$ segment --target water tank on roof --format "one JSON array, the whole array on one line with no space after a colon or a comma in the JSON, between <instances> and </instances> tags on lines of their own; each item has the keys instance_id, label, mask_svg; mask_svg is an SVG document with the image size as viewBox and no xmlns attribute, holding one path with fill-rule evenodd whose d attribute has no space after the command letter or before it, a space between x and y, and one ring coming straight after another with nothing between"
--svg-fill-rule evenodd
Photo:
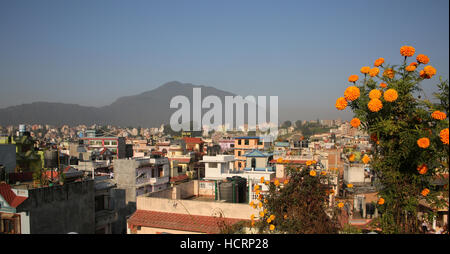
<instances>
[{"instance_id":1,"label":"water tank on roof","mask_svg":"<svg viewBox=\"0 0 450 254\"><path fill-rule=\"evenodd\" d=\"M56 150L49 150L44 152L44 167L47 168L57 168L58 166L58 151Z\"/></svg>"},{"instance_id":2,"label":"water tank on roof","mask_svg":"<svg viewBox=\"0 0 450 254\"><path fill-rule=\"evenodd\" d=\"M231 182L221 182L219 185L220 200L231 203L234 201L233 196L234 192L233 190L234 184Z\"/></svg>"}]
</instances>

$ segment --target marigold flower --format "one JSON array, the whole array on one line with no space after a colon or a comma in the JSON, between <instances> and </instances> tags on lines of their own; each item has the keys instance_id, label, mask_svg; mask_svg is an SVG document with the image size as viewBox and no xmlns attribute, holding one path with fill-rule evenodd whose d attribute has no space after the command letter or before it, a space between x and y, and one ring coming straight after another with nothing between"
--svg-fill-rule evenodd
<instances>
[{"instance_id":1,"label":"marigold flower","mask_svg":"<svg viewBox=\"0 0 450 254\"><path fill-rule=\"evenodd\" d=\"M277 185L277 188L280 184L279 180L275 180L274 183L276 187Z\"/></svg>"},{"instance_id":2,"label":"marigold flower","mask_svg":"<svg viewBox=\"0 0 450 254\"><path fill-rule=\"evenodd\" d=\"M271 216L269 217L272 221L275 220L275 215L271 214L273 215L269 215Z\"/></svg>"},{"instance_id":3,"label":"marigold flower","mask_svg":"<svg viewBox=\"0 0 450 254\"><path fill-rule=\"evenodd\" d=\"M282 159L281 157L277 159L277 163L283 163L283 157Z\"/></svg>"},{"instance_id":4,"label":"marigold flower","mask_svg":"<svg viewBox=\"0 0 450 254\"><path fill-rule=\"evenodd\" d=\"M424 73L432 77L432 76L436 74L436 69L430 65L426 66L425 66L423 70L424 70Z\"/></svg>"},{"instance_id":5,"label":"marigold flower","mask_svg":"<svg viewBox=\"0 0 450 254\"><path fill-rule=\"evenodd\" d=\"M347 184L348 189L349 188L353 188L353 184Z\"/></svg>"},{"instance_id":6,"label":"marigold flower","mask_svg":"<svg viewBox=\"0 0 450 254\"><path fill-rule=\"evenodd\" d=\"M381 100L377 99L371 99L368 104L368 106L369 110L373 112L377 112L382 109L383 106Z\"/></svg>"},{"instance_id":7,"label":"marigold flower","mask_svg":"<svg viewBox=\"0 0 450 254\"><path fill-rule=\"evenodd\" d=\"M376 67L372 68L371 68L369 72L369 75L372 77L374 77L378 75L379 73L379 69Z\"/></svg>"},{"instance_id":8,"label":"marigold flower","mask_svg":"<svg viewBox=\"0 0 450 254\"><path fill-rule=\"evenodd\" d=\"M350 121L350 125L351 123L352 127L357 128L359 125L360 127L361 122L360 119L356 118L354 118Z\"/></svg>"},{"instance_id":9,"label":"marigold flower","mask_svg":"<svg viewBox=\"0 0 450 254\"><path fill-rule=\"evenodd\" d=\"M253 213L250 217L252 221L255 217L255 216Z\"/></svg>"},{"instance_id":10,"label":"marigold flower","mask_svg":"<svg viewBox=\"0 0 450 254\"><path fill-rule=\"evenodd\" d=\"M284 214L283 218L286 219L287 219L288 215L287 217L287 214Z\"/></svg>"},{"instance_id":11,"label":"marigold flower","mask_svg":"<svg viewBox=\"0 0 450 254\"><path fill-rule=\"evenodd\" d=\"M264 212L262 210L259 214L260 217L264 217Z\"/></svg>"},{"instance_id":12,"label":"marigold flower","mask_svg":"<svg viewBox=\"0 0 450 254\"><path fill-rule=\"evenodd\" d=\"M426 196L429 194L430 190L427 188L426 188L421 191L421 195L425 197Z\"/></svg>"},{"instance_id":13,"label":"marigold flower","mask_svg":"<svg viewBox=\"0 0 450 254\"><path fill-rule=\"evenodd\" d=\"M322 175L324 176L328 174L327 173L326 171L322 171L321 174Z\"/></svg>"},{"instance_id":14,"label":"marigold flower","mask_svg":"<svg viewBox=\"0 0 450 254\"><path fill-rule=\"evenodd\" d=\"M252 220L251 223L251 227L254 227L255 225L255 221Z\"/></svg>"},{"instance_id":15,"label":"marigold flower","mask_svg":"<svg viewBox=\"0 0 450 254\"><path fill-rule=\"evenodd\" d=\"M311 175L309 176L316 176L316 171L315 170L311 170L309 174Z\"/></svg>"},{"instance_id":16,"label":"marigold flower","mask_svg":"<svg viewBox=\"0 0 450 254\"><path fill-rule=\"evenodd\" d=\"M352 162L355 160L355 155L353 154L352 153L349 157L349 161Z\"/></svg>"},{"instance_id":17,"label":"marigold flower","mask_svg":"<svg viewBox=\"0 0 450 254\"><path fill-rule=\"evenodd\" d=\"M437 111L435 111L431 114L432 118L433 118L437 120L443 120L447 117L445 112Z\"/></svg>"},{"instance_id":18,"label":"marigold flower","mask_svg":"<svg viewBox=\"0 0 450 254\"><path fill-rule=\"evenodd\" d=\"M361 68L360 71L360 72L364 74L368 74L370 70L370 67L369 66L365 66Z\"/></svg>"},{"instance_id":19,"label":"marigold flower","mask_svg":"<svg viewBox=\"0 0 450 254\"><path fill-rule=\"evenodd\" d=\"M263 205L260 201L258 204L258 208L261 208Z\"/></svg>"},{"instance_id":20,"label":"marigold flower","mask_svg":"<svg viewBox=\"0 0 450 254\"><path fill-rule=\"evenodd\" d=\"M284 180L283 184L286 185L288 184L289 180L285 179L287 180Z\"/></svg>"},{"instance_id":21,"label":"marigold flower","mask_svg":"<svg viewBox=\"0 0 450 254\"><path fill-rule=\"evenodd\" d=\"M384 62L384 58L378 58L376 61L375 59L374 66L378 67L382 65Z\"/></svg>"},{"instance_id":22,"label":"marigold flower","mask_svg":"<svg viewBox=\"0 0 450 254\"><path fill-rule=\"evenodd\" d=\"M390 79L393 79L395 75L395 71L391 68L387 68L389 69L385 69L383 73L383 77L384 76Z\"/></svg>"},{"instance_id":23,"label":"marigold flower","mask_svg":"<svg viewBox=\"0 0 450 254\"><path fill-rule=\"evenodd\" d=\"M445 144L449 145L449 128L447 128L440 131L440 140Z\"/></svg>"},{"instance_id":24,"label":"marigold flower","mask_svg":"<svg viewBox=\"0 0 450 254\"><path fill-rule=\"evenodd\" d=\"M272 223L269 228L272 232L275 228L275 227Z\"/></svg>"},{"instance_id":25,"label":"marigold flower","mask_svg":"<svg viewBox=\"0 0 450 254\"><path fill-rule=\"evenodd\" d=\"M418 63L417 62L413 62L409 64L409 66L413 66L417 67L418 65Z\"/></svg>"},{"instance_id":26,"label":"marigold flower","mask_svg":"<svg viewBox=\"0 0 450 254\"><path fill-rule=\"evenodd\" d=\"M266 203L267 205L268 201L267 199L266 199L264 199L264 203Z\"/></svg>"},{"instance_id":27,"label":"marigold flower","mask_svg":"<svg viewBox=\"0 0 450 254\"><path fill-rule=\"evenodd\" d=\"M405 66L405 70L409 72L411 72L415 71L416 67L417 66L410 65L406 67Z\"/></svg>"},{"instance_id":28,"label":"marigold flower","mask_svg":"<svg viewBox=\"0 0 450 254\"><path fill-rule=\"evenodd\" d=\"M428 64L429 60L428 56L422 54L418 54L420 55L417 55L416 60L420 63L424 64Z\"/></svg>"},{"instance_id":29,"label":"marigold flower","mask_svg":"<svg viewBox=\"0 0 450 254\"><path fill-rule=\"evenodd\" d=\"M380 87L382 88L386 88L387 86L387 84L385 83L380 83Z\"/></svg>"},{"instance_id":30,"label":"marigold flower","mask_svg":"<svg viewBox=\"0 0 450 254\"><path fill-rule=\"evenodd\" d=\"M340 202L338 204L339 209L340 208L344 207L344 203Z\"/></svg>"},{"instance_id":31,"label":"marigold flower","mask_svg":"<svg viewBox=\"0 0 450 254\"><path fill-rule=\"evenodd\" d=\"M257 195L261 194L260 193L260 190L256 190L255 193Z\"/></svg>"},{"instance_id":32,"label":"marigold flower","mask_svg":"<svg viewBox=\"0 0 450 254\"><path fill-rule=\"evenodd\" d=\"M358 75L353 75L349 76L349 80L348 78L349 82L355 82L359 79Z\"/></svg>"},{"instance_id":33,"label":"marigold flower","mask_svg":"<svg viewBox=\"0 0 450 254\"><path fill-rule=\"evenodd\" d=\"M400 49L400 53L402 56L409 57L413 56L415 52L415 48L411 46L402 46Z\"/></svg>"},{"instance_id":34,"label":"marigold flower","mask_svg":"<svg viewBox=\"0 0 450 254\"><path fill-rule=\"evenodd\" d=\"M385 202L384 198L379 198L378 203L379 205L383 205Z\"/></svg>"},{"instance_id":35,"label":"marigold flower","mask_svg":"<svg viewBox=\"0 0 450 254\"><path fill-rule=\"evenodd\" d=\"M369 98L372 99L378 99L380 98L382 94L380 90L374 89L370 91L369 94Z\"/></svg>"},{"instance_id":36,"label":"marigold flower","mask_svg":"<svg viewBox=\"0 0 450 254\"><path fill-rule=\"evenodd\" d=\"M430 144L430 140L428 138L424 137L425 138L421 138L417 140L417 143L420 148L428 148Z\"/></svg>"},{"instance_id":37,"label":"marigold flower","mask_svg":"<svg viewBox=\"0 0 450 254\"><path fill-rule=\"evenodd\" d=\"M345 98L343 97L339 97L336 101L335 107L339 110L344 110L347 106L348 104Z\"/></svg>"},{"instance_id":38,"label":"marigold flower","mask_svg":"<svg viewBox=\"0 0 450 254\"><path fill-rule=\"evenodd\" d=\"M257 190L259 190L260 186L259 185L255 185L254 188L255 192Z\"/></svg>"},{"instance_id":39,"label":"marigold flower","mask_svg":"<svg viewBox=\"0 0 450 254\"><path fill-rule=\"evenodd\" d=\"M428 169L427 165L425 163L423 164L418 166L417 169L417 171L420 172L418 173L422 175L427 173Z\"/></svg>"},{"instance_id":40,"label":"marigold flower","mask_svg":"<svg viewBox=\"0 0 450 254\"><path fill-rule=\"evenodd\" d=\"M360 89L358 87L354 86L350 86L345 90L344 95L345 99L349 101L353 101L357 99L360 95Z\"/></svg>"},{"instance_id":41,"label":"marigold flower","mask_svg":"<svg viewBox=\"0 0 450 254\"><path fill-rule=\"evenodd\" d=\"M312 161L308 160L307 162L306 160L306 165L308 166L312 165Z\"/></svg>"},{"instance_id":42,"label":"marigold flower","mask_svg":"<svg viewBox=\"0 0 450 254\"><path fill-rule=\"evenodd\" d=\"M254 202L252 200L249 204L250 206L254 206Z\"/></svg>"},{"instance_id":43,"label":"marigold flower","mask_svg":"<svg viewBox=\"0 0 450 254\"><path fill-rule=\"evenodd\" d=\"M365 154L362 159L362 160L364 164L368 164L370 161L370 157L366 154Z\"/></svg>"},{"instance_id":44,"label":"marigold flower","mask_svg":"<svg viewBox=\"0 0 450 254\"><path fill-rule=\"evenodd\" d=\"M260 179L260 183L264 183L264 177L261 177Z\"/></svg>"},{"instance_id":45,"label":"marigold flower","mask_svg":"<svg viewBox=\"0 0 450 254\"><path fill-rule=\"evenodd\" d=\"M270 185L270 183L267 179L265 182L265 185Z\"/></svg>"},{"instance_id":46,"label":"marigold flower","mask_svg":"<svg viewBox=\"0 0 450 254\"><path fill-rule=\"evenodd\" d=\"M392 102L396 100L397 100L398 96L398 94L396 90L394 89L389 89L384 92L384 99L388 102Z\"/></svg>"},{"instance_id":47,"label":"marigold flower","mask_svg":"<svg viewBox=\"0 0 450 254\"><path fill-rule=\"evenodd\" d=\"M272 221L269 217L266 221L267 223L271 223Z\"/></svg>"}]
</instances>

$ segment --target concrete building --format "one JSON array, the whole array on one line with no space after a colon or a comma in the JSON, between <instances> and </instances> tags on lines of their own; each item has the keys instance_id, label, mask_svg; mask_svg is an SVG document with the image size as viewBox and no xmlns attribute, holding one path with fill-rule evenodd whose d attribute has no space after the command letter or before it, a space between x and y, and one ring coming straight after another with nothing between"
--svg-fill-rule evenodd
<instances>
[{"instance_id":1,"label":"concrete building","mask_svg":"<svg viewBox=\"0 0 450 254\"><path fill-rule=\"evenodd\" d=\"M265 146L264 141L258 137L236 137L235 139L234 152L235 159L236 159L234 168L238 170L244 170L245 164L245 158L244 154L248 153L248 152L256 149L260 150L264 150Z\"/></svg>"},{"instance_id":2,"label":"concrete building","mask_svg":"<svg viewBox=\"0 0 450 254\"><path fill-rule=\"evenodd\" d=\"M117 184L117 188L126 190L126 204L136 202L136 197L146 193L165 189L168 187L169 179L169 162L167 158L161 157L148 157L144 158L124 159L118 159L114 160L114 180Z\"/></svg>"}]
</instances>

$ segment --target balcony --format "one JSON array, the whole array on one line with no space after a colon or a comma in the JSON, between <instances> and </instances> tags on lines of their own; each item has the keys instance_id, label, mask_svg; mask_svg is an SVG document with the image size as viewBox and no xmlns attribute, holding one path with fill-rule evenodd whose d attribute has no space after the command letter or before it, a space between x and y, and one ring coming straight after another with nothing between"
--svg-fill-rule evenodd
<instances>
[{"instance_id":1,"label":"balcony","mask_svg":"<svg viewBox=\"0 0 450 254\"><path fill-rule=\"evenodd\" d=\"M267 166L269 167L257 168L259 167L255 168L249 168L247 167L243 169L247 172L275 172L275 167L273 166Z\"/></svg>"},{"instance_id":2,"label":"balcony","mask_svg":"<svg viewBox=\"0 0 450 254\"><path fill-rule=\"evenodd\" d=\"M169 177L157 177L155 178L150 178L150 184L153 185L158 185L166 183L170 182L169 181Z\"/></svg>"}]
</instances>

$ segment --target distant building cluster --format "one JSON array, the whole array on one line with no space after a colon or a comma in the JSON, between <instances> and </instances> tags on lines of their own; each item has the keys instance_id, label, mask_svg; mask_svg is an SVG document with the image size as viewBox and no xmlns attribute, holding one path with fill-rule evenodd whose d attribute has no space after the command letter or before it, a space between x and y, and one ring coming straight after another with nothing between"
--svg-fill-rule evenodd
<instances>
[{"instance_id":1,"label":"distant building cluster","mask_svg":"<svg viewBox=\"0 0 450 254\"><path fill-rule=\"evenodd\" d=\"M346 222L359 227L367 226L379 214L374 205L377 199L376 176L369 166L362 161L363 156L372 149L369 135L352 127L349 122L338 120L319 120L300 123L313 122L327 128L326 132L306 136L295 126L280 127L279 138L269 141L261 138L261 133L246 131L229 132L211 131L168 133L164 126L157 128L123 128L111 126L74 126L25 125L0 127L0 234L71 233L105 234L192 233L220 233L219 221L230 225L249 220L254 210L249 204L258 198L255 188L263 195L268 191L267 186L259 182L261 178L282 183L288 178L286 164L301 166L312 160L317 161L316 168L327 172L332 181L328 202L330 208L343 201L348 205L344 208ZM441 211L434 221L447 224L447 211ZM424 204L423 213L429 208Z\"/></svg>"}]
</instances>

